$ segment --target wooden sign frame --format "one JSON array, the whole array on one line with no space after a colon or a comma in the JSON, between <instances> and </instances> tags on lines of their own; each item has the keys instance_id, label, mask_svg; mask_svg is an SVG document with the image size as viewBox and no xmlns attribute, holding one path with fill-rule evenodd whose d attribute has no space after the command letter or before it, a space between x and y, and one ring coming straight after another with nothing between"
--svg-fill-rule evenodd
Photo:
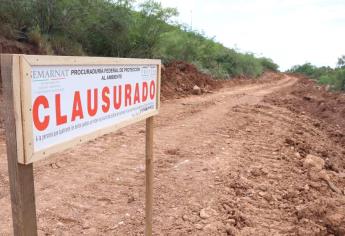
<instances>
[{"instance_id":1,"label":"wooden sign frame","mask_svg":"<svg viewBox=\"0 0 345 236\"><path fill-rule=\"evenodd\" d=\"M10 185L14 235L37 235L37 227L34 186L33 163L52 154L74 146L77 144L86 142L100 136L141 120L146 119L146 165L145 178L146 182L145 231L145 235L152 235L152 226L153 158L153 116L157 115L160 105L161 60L143 59L111 58L91 57L41 56L14 54L1 54L1 67L4 99L6 115L4 115L6 136L8 164ZM86 135L48 148L37 152L33 151L33 128L31 90L31 70L32 66L98 66L129 65L157 65L156 100L156 109L134 118L115 125L97 130Z\"/></svg>"},{"instance_id":2,"label":"wooden sign frame","mask_svg":"<svg viewBox=\"0 0 345 236\"><path fill-rule=\"evenodd\" d=\"M160 78L160 74L158 73L157 93L156 110L152 112L128 121L109 127L104 128L91 133L86 136L76 138L59 144L47 149L38 152L34 152L33 145L32 112L31 89L31 66L52 66L56 65L61 66L95 66L99 65L103 66L112 65L157 65L157 73L160 69L161 60L139 59L107 58L87 57L70 57L48 56L19 55L19 68L20 72L19 85L17 82L14 92L15 97L20 100L20 106L15 108L18 114L21 114L21 119L18 119L17 125L18 127L22 126L24 149L24 155L18 156L18 161L23 164L28 164L44 158L52 154L74 146L79 143L82 143L93 139L97 137L116 130L120 128L158 114L159 104Z\"/></svg>"}]
</instances>

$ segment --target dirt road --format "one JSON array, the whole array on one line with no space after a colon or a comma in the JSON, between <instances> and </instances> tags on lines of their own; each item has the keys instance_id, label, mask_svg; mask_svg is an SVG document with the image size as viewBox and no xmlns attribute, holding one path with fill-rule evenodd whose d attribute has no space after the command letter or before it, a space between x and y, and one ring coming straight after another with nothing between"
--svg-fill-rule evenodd
<instances>
[{"instance_id":1,"label":"dirt road","mask_svg":"<svg viewBox=\"0 0 345 236\"><path fill-rule=\"evenodd\" d=\"M311 182L302 164L305 154L301 156L289 140L299 132L311 141L322 140L324 147L334 144L327 140L326 134L313 125L313 119L301 114L296 114L286 109L263 101L264 97L283 90L297 82L297 78L285 76L283 79L262 84L245 85L223 89L217 93L168 101L162 104L160 115L155 120L154 229L155 235L324 235L340 229L327 221L329 215L313 220L313 208L307 207L323 197L327 197L327 204L332 202L331 220L342 222L337 210L344 199L342 193L335 193L322 181ZM143 235L144 224L144 123L142 122L96 140L35 164L36 197L40 235ZM7 167L3 133L0 144L0 235L11 235L10 203L8 190ZM343 178L333 174L332 181L338 186L345 186ZM321 219L325 224L317 222Z\"/></svg>"}]
</instances>

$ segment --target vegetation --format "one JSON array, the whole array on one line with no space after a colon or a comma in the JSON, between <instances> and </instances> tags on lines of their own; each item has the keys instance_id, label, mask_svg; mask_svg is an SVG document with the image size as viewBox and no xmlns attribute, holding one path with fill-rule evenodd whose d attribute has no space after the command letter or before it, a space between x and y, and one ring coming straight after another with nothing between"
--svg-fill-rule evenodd
<instances>
[{"instance_id":1,"label":"vegetation","mask_svg":"<svg viewBox=\"0 0 345 236\"><path fill-rule=\"evenodd\" d=\"M47 54L70 55L89 55L123 57L160 58L165 62L176 60L183 60L195 64L203 71L214 75L220 78L227 78L232 76L243 75L255 77L259 75L265 70L277 70L278 66L269 59L265 58L257 58L251 54L244 54L228 48L199 32L193 31L188 27L171 23L171 18L179 13L173 8L163 8L161 4L152 0L148 0L136 7L134 0L1 0L0 5L0 30L5 36L32 43L43 49Z\"/></svg>"},{"instance_id":2,"label":"vegetation","mask_svg":"<svg viewBox=\"0 0 345 236\"><path fill-rule=\"evenodd\" d=\"M297 73L303 74L308 76L313 79L317 80L320 84L326 84L330 85L332 89L337 90L341 90L345 91L345 55L344 55L338 59L338 62L336 68L334 69L330 67L317 67L309 63L305 63L307 64L293 66L288 72Z\"/></svg>"}]
</instances>

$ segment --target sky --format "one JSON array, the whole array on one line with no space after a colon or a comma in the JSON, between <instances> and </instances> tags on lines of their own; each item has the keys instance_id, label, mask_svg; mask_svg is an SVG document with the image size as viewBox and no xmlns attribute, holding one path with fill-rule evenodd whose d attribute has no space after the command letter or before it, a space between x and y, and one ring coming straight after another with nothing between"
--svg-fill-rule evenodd
<instances>
[{"instance_id":1,"label":"sky","mask_svg":"<svg viewBox=\"0 0 345 236\"><path fill-rule=\"evenodd\" d=\"M345 53L345 0L223 0L159 0L164 7L176 7L180 14L174 21L192 26L192 29L204 32L209 37L214 37L219 42L228 47L236 49L241 52L251 52L258 56L269 57L280 66L280 70L290 69L294 65L309 62L317 66L335 66L338 58Z\"/></svg>"}]
</instances>

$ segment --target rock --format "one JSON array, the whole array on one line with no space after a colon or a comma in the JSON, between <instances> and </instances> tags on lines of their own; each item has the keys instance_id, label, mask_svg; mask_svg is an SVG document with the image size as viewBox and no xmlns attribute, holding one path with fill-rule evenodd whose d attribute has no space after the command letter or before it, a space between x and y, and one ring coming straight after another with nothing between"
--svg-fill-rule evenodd
<instances>
[{"instance_id":1,"label":"rock","mask_svg":"<svg viewBox=\"0 0 345 236\"><path fill-rule=\"evenodd\" d=\"M274 200L274 199L270 193L268 193L263 196L263 197L266 201L270 202Z\"/></svg>"},{"instance_id":2,"label":"rock","mask_svg":"<svg viewBox=\"0 0 345 236\"><path fill-rule=\"evenodd\" d=\"M211 217L212 216L217 214L217 212L209 207L203 209L199 212L201 213L199 214L202 219L206 219Z\"/></svg>"},{"instance_id":3,"label":"rock","mask_svg":"<svg viewBox=\"0 0 345 236\"><path fill-rule=\"evenodd\" d=\"M296 212L295 212L299 221L300 220L304 217L305 217L305 215L306 207L303 205L298 205L300 206L295 206L295 208Z\"/></svg>"},{"instance_id":4,"label":"rock","mask_svg":"<svg viewBox=\"0 0 345 236\"><path fill-rule=\"evenodd\" d=\"M207 93L207 89L203 88L201 88L201 93Z\"/></svg>"},{"instance_id":5,"label":"rock","mask_svg":"<svg viewBox=\"0 0 345 236\"><path fill-rule=\"evenodd\" d=\"M202 94L201 93L201 90L199 86L195 85L193 88L193 94L198 95Z\"/></svg>"},{"instance_id":6,"label":"rock","mask_svg":"<svg viewBox=\"0 0 345 236\"><path fill-rule=\"evenodd\" d=\"M224 225L220 222L213 222L211 223L206 225L206 226L202 229L206 232L210 234L210 233L214 233L217 232L218 228L222 228L223 226Z\"/></svg>"},{"instance_id":7,"label":"rock","mask_svg":"<svg viewBox=\"0 0 345 236\"><path fill-rule=\"evenodd\" d=\"M211 232L216 232L217 230L217 229L216 225L212 224L210 224L206 225L203 229L205 231L210 233Z\"/></svg>"},{"instance_id":8,"label":"rock","mask_svg":"<svg viewBox=\"0 0 345 236\"><path fill-rule=\"evenodd\" d=\"M310 179L314 181L322 180L329 181L330 181L330 177L328 175L325 170L321 170L321 171L318 170L313 168L313 169L310 170L308 174Z\"/></svg>"},{"instance_id":9,"label":"rock","mask_svg":"<svg viewBox=\"0 0 345 236\"><path fill-rule=\"evenodd\" d=\"M186 221L193 223L197 223L200 219L197 215L192 214L190 215L183 215L182 218L185 222Z\"/></svg>"},{"instance_id":10,"label":"rock","mask_svg":"<svg viewBox=\"0 0 345 236\"><path fill-rule=\"evenodd\" d=\"M262 191L267 191L268 190L268 186L266 184L262 184L257 187L257 188Z\"/></svg>"},{"instance_id":11,"label":"rock","mask_svg":"<svg viewBox=\"0 0 345 236\"><path fill-rule=\"evenodd\" d=\"M340 172L340 170L337 164L333 163L328 157L325 161L325 169L332 170L338 173Z\"/></svg>"},{"instance_id":12,"label":"rock","mask_svg":"<svg viewBox=\"0 0 345 236\"><path fill-rule=\"evenodd\" d=\"M320 179L327 181L326 182L330 181L330 177L329 176L325 170L321 170L319 173Z\"/></svg>"},{"instance_id":13,"label":"rock","mask_svg":"<svg viewBox=\"0 0 345 236\"><path fill-rule=\"evenodd\" d=\"M255 167L251 170L250 171L251 175L255 177L257 177L263 174L262 170L260 169L262 168L255 168Z\"/></svg>"},{"instance_id":14,"label":"rock","mask_svg":"<svg viewBox=\"0 0 345 236\"><path fill-rule=\"evenodd\" d=\"M55 162L53 163L51 163L50 166L52 169L57 169L62 168Z\"/></svg>"},{"instance_id":15,"label":"rock","mask_svg":"<svg viewBox=\"0 0 345 236\"><path fill-rule=\"evenodd\" d=\"M332 191L333 191L339 194L342 194L341 190L337 188L337 186L331 181L330 177L327 173L326 170L317 171L316 169L311 169L309 172L309 178L314 181L322 180L325 181Z\"/></svg>"},{"instance_id":16,"label":"rock","mask_svg":"<svg viewBox=\"0 0 345 236\"><path fill-rule=\"evenodd\" d=\"M344 214L336 213L332 213L334 214L330 214L326 216L326 219L327 223L328 223L334 227L335 225L335 227L339 227L341 225L345 223L345 216Z\"/></svg>"},{"instance_id":17,"label":"rock","mask_svg":"<svg viewBox=\"0 0 345 236\"><path fill-rule=\"evenodd\" d=\"M129 196L127 202L130 203L135 201L135 200L134 196Z\"/></svg>"},{"instance_id":18,"label":"rock","mask_svg":"<svg viewBox=\"0 0 345 236\"><path fill-rule=\"evenodd\" d=\"M300 153L299 152L295 152L295 154L294 154L296 158L300 159L301 157Z\"/></svg>"},{"instance_id":19,"label":"rock","mask_svg":"<svg viewBox=\"0 0 345 236\"><path fill-rule=\"evenodd\" d=\"M57 224L58 227L63 227L65 225L63 223L59 221Z\"/></svg>"},{"instance_id":20,"label":"rock","mask_svg":"<svg viewBox=\"0 0 345 236\"><path fill-rule=\"evenodd\" d=\"M236 224L236 220L231 218L229 219L228 219L225 221L229 223L227 225L231 224L229 225L235 225Z\"/></svg>"},{"instance_id":21,"label":"rock","mask_svg":"<svg viewBox=\"0 0 345 236\"><path fill-rule=\"evenodd\" d=\"M303 163L303 166L306 168L311 169L313 168L317 170L322 170L324 168L325 162L322 158L309 154L308 154L305 159Z\"/></svg>"},{"instance_id":22,"label":"rock","mask_svg":"<svg viewBox=\"0 0 345 236\"><path fill-rule=\"evenodd\" d=\"M328 227L327 228L331 229L335 236L336 235L345 235L345 214L342 212L335 212L328 214L325 218L325 223L326 223Z\"/></svg>"},{"instance_id":23,"label":"rock","mask_svg":"<svg viewBox=\"0 0 345 236\"><path fill-rule=\"evenodd\" d=\"M227 224L225 228L226 228L226 231L227 235L231 236L235 236L239 234L237 233L239 233L237 229L232 225Z\"/></svg>"},{"instance_id":24,"label":"rock","mask_svg":"<svg viewBox=\"0 0 345 236\"><path fill-rule=\"evenodd\" d=\"M315 189L320 190L320 189L322 186L323 185L319 182L311 182L310 181L309 186Z\"/></svg>"},{"instance_id":25,"label":"rock","mask_svg":"<svg viewBox=\"0 0 345 236\"><path fill-rule=\"evenodd\" d=\"M202 209L200 212L200 216L202 219L206 219L210 217L210 216L211 215L207 214L206 209Z\"/></svg>"},{"instance_id":26,"label":"rock","mask_svg":"<svg viewBox=\"0 0 345 236\"><path fill-rule=\"evenodd\" d=\"M201 230L203 227L203 225L201 224L195 224L194 227L199 230Z\"/></svg>"},{"instance_id":27,"label":"rock","mask_svg":"<svg viewBox=\"0 0 345 236\"><path fill-rule=\"evenodd\" d=\"M307 183L304 187L305 192L306 191L310 191L308 190L310 189L308 184Z\"/></svg>"}]
</instances>

